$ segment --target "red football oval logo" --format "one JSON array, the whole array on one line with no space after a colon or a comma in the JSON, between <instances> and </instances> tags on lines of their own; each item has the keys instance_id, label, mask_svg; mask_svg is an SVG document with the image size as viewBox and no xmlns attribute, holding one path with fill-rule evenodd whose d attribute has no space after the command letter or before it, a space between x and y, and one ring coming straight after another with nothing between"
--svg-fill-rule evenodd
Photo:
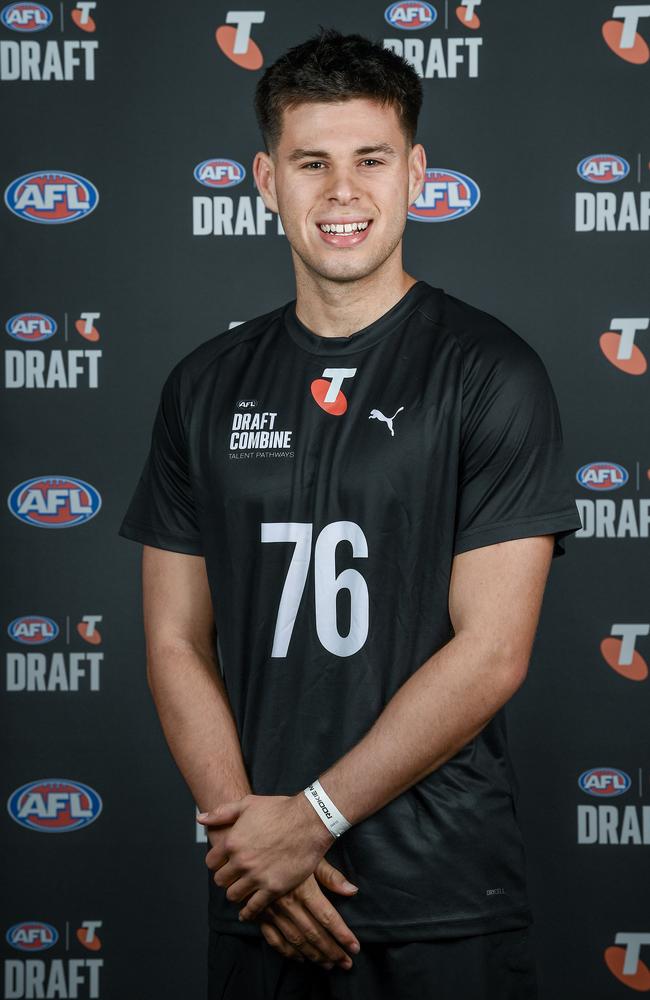
<instances>
[{"instance_id":1,"label":"red football oval logo","mask_svg":"<svg viewBox=\"0 0 650 1000\"><path fill-rule=\"evenodd\" d=\"M344 393L339 389L338 393L334 400L327 402L325 398L332 388L332 384L330 380L320 378L314 380L311 384L311 392L314 399L321 408L332 415L341 415L346 412L348 404Z\"/></svg>"}]
</instances>

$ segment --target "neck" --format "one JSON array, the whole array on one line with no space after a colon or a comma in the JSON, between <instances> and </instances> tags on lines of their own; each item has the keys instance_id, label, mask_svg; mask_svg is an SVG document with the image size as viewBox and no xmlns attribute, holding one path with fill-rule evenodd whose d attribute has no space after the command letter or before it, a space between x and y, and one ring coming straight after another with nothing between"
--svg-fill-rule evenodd
<instances>
[{"instance_id":1,"label":"neck","mask_svg":"<svg viewBox=\"0 0 650 1000\"><path fill-rule=\"evenodd\" d=\"M391 309L418 280L401 269L392 278L381 274L372 274L353 281L335 281L311 274L296 275L296 316L309 329L322 337L334 337L349 336L371 324Z\"/></svg>"}]
</instances>

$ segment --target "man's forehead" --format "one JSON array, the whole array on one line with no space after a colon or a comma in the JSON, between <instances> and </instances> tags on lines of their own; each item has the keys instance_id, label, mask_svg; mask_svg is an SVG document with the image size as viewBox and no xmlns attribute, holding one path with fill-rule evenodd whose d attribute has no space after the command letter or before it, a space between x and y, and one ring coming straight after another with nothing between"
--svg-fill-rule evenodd
<instances>
[{"instance_id":1,"label":"man's forehead","mask_svg":"<svg viewBox=\"0 0 650 1000\"><path fill-rule=\"evenodd\" d=\"M357 96L331 100L305 99L296 98L291 102L284 106L283 113L287 118L297 119L302 117L309 119L322 114L339 118L354 113L361 115L374 114L381 118L395 113L395 107L392 101L384 101L377 98Z\"/></svg>"},{"instance_id":2,"label":"man's forehead","mask_svg":"<svg viewBox=\"0 0 650 1000\"><path fill-rule=\"evenodd\" d=\"M357 145L375 145L382 141L396 143L396 137L401 131L399 117L393 104L383 104L373 99L352 98L342 101L302 101L284 108L282 114L282 130L289 146L311 148L320 145L319 138L324 130L330 130L337 140L353 142L357 139Z\"/></svg>"}]
</instances>

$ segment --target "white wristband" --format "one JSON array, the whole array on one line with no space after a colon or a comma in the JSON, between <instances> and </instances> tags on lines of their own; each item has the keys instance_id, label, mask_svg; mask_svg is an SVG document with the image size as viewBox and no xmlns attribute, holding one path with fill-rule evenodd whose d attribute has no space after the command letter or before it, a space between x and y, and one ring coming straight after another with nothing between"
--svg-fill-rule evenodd
<instances>
[{"instance_id":1,"label":"white wristband","mask_svg":"<svg viewBox=\"0 0 650 1000\"><path fill-rule=\"evenodd\" d=\"M348 822L324 791L318 779L304 789L305 795L323 822L334 836L338 837L349 829L352 824Z\"/></svg>"}]
</instances>

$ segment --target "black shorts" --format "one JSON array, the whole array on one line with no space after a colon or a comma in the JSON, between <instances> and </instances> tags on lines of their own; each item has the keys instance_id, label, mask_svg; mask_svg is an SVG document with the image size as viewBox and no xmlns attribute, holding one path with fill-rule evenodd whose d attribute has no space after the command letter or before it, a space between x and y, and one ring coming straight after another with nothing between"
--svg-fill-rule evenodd
<instances>
[{"instance_id":1,"label":"black shorts","mask_svg":"<svg viewBox=\"0 0 650 1000\"><path fill-rule=\"evenodd\" d=\"M417 941L395 944L361 943L361 952L351 956L353 964L349 971L336 966L329 970L308 959L302 963L283 956L263 938L252 938L210 930L208 952L208 1000L430 1000L538 1000L536 968L532 928L529 927L437 941Z\"/></svg>"}]
</instances>

